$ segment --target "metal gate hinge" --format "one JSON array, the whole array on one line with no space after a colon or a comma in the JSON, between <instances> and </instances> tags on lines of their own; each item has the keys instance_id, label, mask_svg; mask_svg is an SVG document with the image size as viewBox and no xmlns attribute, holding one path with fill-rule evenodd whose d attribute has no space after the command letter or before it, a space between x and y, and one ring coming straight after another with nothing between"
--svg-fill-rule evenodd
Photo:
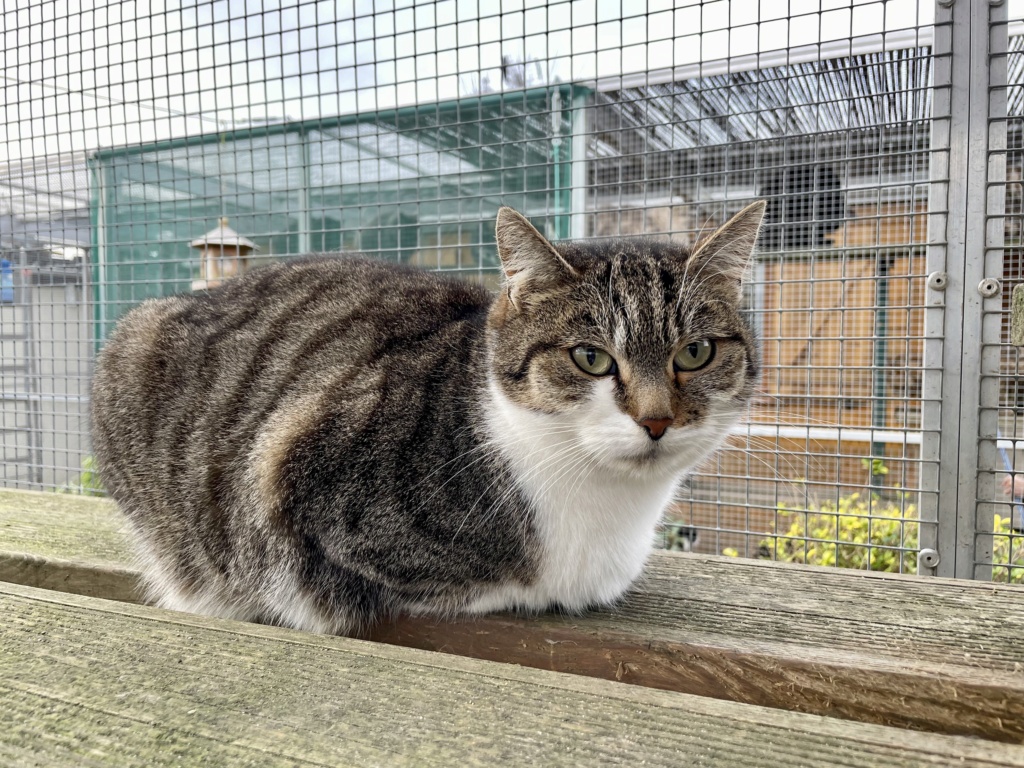
<instances>
[{"instance_id":1,"label":"metal gate hinge","mask_svg":"<svg viewBox=\"0 0 1024 768\"><path fill-rule=\"evenodd\" d=\"M946 272L942 271L934 271L928 275L927 282L928 287L934 290L940 291L944 291L948 284L948 277Z\"/></svg>"}]
</instances>

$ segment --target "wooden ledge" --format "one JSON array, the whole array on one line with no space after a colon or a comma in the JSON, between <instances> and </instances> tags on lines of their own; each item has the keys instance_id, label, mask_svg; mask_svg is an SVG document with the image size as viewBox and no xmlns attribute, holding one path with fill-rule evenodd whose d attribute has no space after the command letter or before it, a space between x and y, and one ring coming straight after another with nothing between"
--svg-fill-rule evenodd
<instances>
[{"instance_id":1,"label":"wooden ledge","mask_svg":"<svg viewBox=\"0 0 1024 768\"><path fill-rule=\"evenodd\" d=\"M549 615L526 619L503 615L443 622L407 617L376 627L367 637L379 642L636 684L642 686L873 723L1024 743L1024 588L997 584L846 571L712 557L656 553L640 586L616 609L578 617ZM126 543L113 504L100 499L0 491L0 551L0 580L95 596L137 601Z\"/></svg>"},{"instance_id":2,"label":"wooden ledge","mask_svg":"<svg viewBox=\"0 0 1024 768\"><path fill-rule=\"evenodd\" d=\"M659 766L903 766L946 765L1024 768L1024 748L956 736L914 733L875 725L844 721L396 647L196 616L0 583L0 709L4 714L3 763L18 765L244 765L543 766L617 764Z\"/></svg>"}]
</instances>

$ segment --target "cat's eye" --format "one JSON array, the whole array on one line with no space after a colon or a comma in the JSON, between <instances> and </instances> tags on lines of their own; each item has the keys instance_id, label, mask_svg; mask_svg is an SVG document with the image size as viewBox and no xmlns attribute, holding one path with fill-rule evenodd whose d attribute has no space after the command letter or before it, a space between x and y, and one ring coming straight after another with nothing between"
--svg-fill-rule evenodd
<instances>
[{"instance_id":1,"label":"cat's eye","mask_svg":"<svg viewBox=\"0 0 1024 768\"><path fill-rule=\"evenodd\" d=\"M691 372L706 367L712 360L715 353L715 342L710 340L701 340L690 343L677 352L673 360L675 369L684 372Z\"/></svg>"},{"instance_id":2,"label":"cat's eye","mask_svg":"<svg viewBox=\"0 0 1024 768\"><path fill-rule=\"evenodd\" d=\"M596 347L581 345L571 349L571 356L576 365L585 372L597 376L602 376L614 373L616 369L615 361L608 352Z\"/></svg>"}]
</instances>

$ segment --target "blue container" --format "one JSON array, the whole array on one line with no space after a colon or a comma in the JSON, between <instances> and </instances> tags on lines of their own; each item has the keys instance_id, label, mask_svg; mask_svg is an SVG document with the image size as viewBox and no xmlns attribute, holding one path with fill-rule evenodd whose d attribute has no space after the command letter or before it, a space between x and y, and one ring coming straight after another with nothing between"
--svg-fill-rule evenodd
<instances>
[{"instance_id":1,"label":"blue container","mask_svg":"<svg viewBox=\"0 0 1024 768\"><path fill-rule=\"evenodd\" d=\"M14 280L13 267L11 261L4 259L0 259L0 303L14 303Z\"/></svg>"}]
</instances>

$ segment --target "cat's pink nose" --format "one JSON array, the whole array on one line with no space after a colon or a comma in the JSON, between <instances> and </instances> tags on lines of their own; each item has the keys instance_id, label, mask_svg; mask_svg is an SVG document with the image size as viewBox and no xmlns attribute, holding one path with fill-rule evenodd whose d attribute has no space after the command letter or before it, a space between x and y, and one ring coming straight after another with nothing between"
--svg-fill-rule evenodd
<instances>
[{"instance_id":1,"label":"cat's pink nose","mask_svg":"<svg viewBox=\"0 0 1024 768\"><path fill-rule=\"evenodd\" d=\"M661 438L667 429L673 422L672 418L648 418L640 421L639 424L646 429L649 435L652 439L657 440Z\"/></svg>"}]
</instances>

